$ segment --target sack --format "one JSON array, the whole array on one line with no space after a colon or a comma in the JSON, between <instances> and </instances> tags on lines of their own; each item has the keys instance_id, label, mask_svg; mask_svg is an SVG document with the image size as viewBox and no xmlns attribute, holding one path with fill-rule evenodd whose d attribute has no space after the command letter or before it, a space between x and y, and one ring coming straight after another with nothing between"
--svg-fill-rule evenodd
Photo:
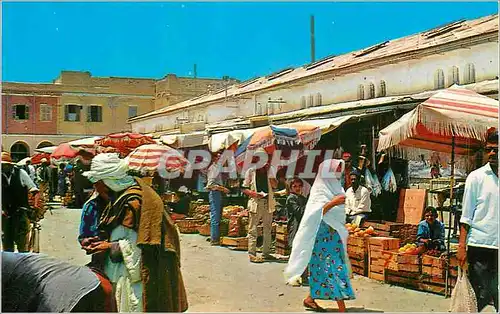
<instances>
[{"instance_id":1,"label":"sack","mask_svg":"<svg viewBox=\"0 0 500 314\"><path fill-rule=\"evenodd\" d=\"M451 299L451 303L450 312L459 313L477 313L478 311L476 296L471 284L470 283L467 276L463 270L459 266L457 282L452 292Z\"/></svg>"},{"instance_id":2,"label":"sack","mask_svg":"<svg viewBox=\"0 0 500 314\"><path fill-rule=\"evenodd\" d=\"M394 193L397 191L397 186L396 179L393 172L391 168L389 168L382 180L382 186L385 191L388 191Z\"/></svg>"}]
</instances>

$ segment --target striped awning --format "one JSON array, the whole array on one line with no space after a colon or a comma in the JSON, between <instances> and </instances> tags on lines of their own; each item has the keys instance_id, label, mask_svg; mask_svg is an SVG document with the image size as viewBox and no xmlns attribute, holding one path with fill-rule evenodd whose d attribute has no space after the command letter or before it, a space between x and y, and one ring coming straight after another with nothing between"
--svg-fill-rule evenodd
<instances>
[{"instance_id":1,"label":"striped awning","mask_svg":"<svg viewBox=\"0 0 500 314\"><path fill-rule=\"evenodd\" d=\"M485 140L488 129L498 125L498 113L499 105L498 101L469 90L454 86L436 94L415 108L387 127L380 131L379 136L378 152L393 148L408 151L421 149L449 153L451 152L452 137L455 139L455 153L461 155L469 155L472 150L480 146Z\"/></svg>"},{"instance_id":2,"label":"striped awning","mask_svg":"<svg viewBox=\"0 0 500 314\"><path fill-rule=\"evenodd\" d=\"M174 171L183 169L188 163L187 159L183 155L182 153L168 146L159 144L146 144L137 148L127 156L127 160L129 169L149 174L158 171L162 169L166 171Z\"/></svg>"}]
</instances>

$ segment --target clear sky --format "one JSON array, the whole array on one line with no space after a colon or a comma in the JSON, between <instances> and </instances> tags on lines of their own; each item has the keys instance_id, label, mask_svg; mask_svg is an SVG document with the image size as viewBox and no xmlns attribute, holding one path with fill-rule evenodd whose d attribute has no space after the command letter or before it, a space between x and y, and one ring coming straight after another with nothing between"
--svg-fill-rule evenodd
<instances>
[{"instance_id":1,"label":"clear sky","mask_svg":"<svg viewBox=\"0 0 500 314\"><path fill-rule=\"evenodd\" d=\"M160 78L171 72L183 77L193 75L193 64L197 63L198 77L220 77L227 75L242 80L271 73L286 67L303 65L310 61L309 20L311 13L316 18L316 58L349 52L387 40L409 35L463 18L469 19L497 13L499 5L495 2L485 2L353 3L293 3L275 2L236 3L220 2L196 3L167 2L53 3L2 2L2 80L24 82L49 82L58 76L61 70L73 70L90 71L93 76L115 76Z\"/></svg>"}]
</instances>

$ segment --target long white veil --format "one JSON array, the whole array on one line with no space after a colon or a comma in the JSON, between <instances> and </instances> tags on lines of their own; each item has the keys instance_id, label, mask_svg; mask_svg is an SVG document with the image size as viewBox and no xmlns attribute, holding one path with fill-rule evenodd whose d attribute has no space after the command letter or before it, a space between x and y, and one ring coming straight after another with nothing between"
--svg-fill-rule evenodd
<instances>
[{"instance_id":1,"label":"long white veil","mask_svg":"<svg viewBox=\"0 0 500 314\"><path fill-rule=\"evenodd\" d=\"M315 180L310 192L309 199L306 206L305 211L298 230L293 242L292 249L288 265L285 270L285 277L288 283L293 283L298 279L307 267L311 257L317 232L322 219L331 227L337 231L342 241L344 249L344 261L350 270L350 265L347 256L347 242L348 232L345 226L346 218L344 204L336 206L331 209L323 216L323 208L325 204L332 200L333 197L339 195L346 195L340 181L345 166L343 160L330 159L324 161L320 166ZM337 171L340 164L341 172Z\"/></svg>"}]
</instances>

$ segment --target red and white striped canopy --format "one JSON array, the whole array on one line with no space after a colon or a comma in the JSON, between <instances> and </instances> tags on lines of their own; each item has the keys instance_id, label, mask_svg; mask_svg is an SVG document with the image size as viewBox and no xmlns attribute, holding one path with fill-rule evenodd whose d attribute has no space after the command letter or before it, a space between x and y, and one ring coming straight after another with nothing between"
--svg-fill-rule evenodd
<instances>
[{"instance_id":1,"label":"red and white striped canopy","mask_svg":"<svg viewBox=\"0 0 500 314\"><path fill-rule=\"evenodd\" d=\"M380 131L379 136L378 151L386 150L392 148L398 148L404 150L421 149L451 153L452 138L455 137L455 153L461 155L469 155L472 149L479 147L485 141L488 129L498 125L498 113L499 105L498 101L469 90L453 86L434 95L387 127Z\"/></svg>"},{"instance_id":2,"label":"red and white striped canopy","mask_svg":"<svg viewBox=\"0 0 500 314\"><path fill-rule=\"evenodd\" d=\"M150 174L158 171L161 165L165 167L164 170L169 172L172 171L183 170L188 164L188 160L184 157L182 153L168 146L159 144L146 144L148 145L143 145L135 149L128 157L128 161L129 169Z\"/></svg>"}]
</instances>

